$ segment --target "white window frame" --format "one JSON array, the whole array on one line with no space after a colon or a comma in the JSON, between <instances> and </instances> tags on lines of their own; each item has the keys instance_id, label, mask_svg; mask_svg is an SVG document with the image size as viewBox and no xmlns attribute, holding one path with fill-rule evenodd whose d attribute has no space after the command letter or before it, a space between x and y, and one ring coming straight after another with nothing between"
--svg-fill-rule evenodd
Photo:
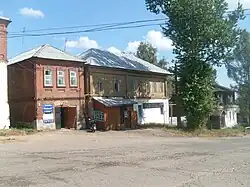
<instances>
[{"instance_id":1,"label":"white window frame","mask_svg":"<svg viewBox=\"0 0 250 187\"><path fill-rule=\"evenodd\" d=\"M44 71L44 85L45 87L52 86L53 86L53 71L51 69L45 68ZM50 75L46 75L47 70L48 72L52 72L51 73ZM47 83L48 80L50 83Z\"/></svg>"},{"instance_id":2,"label":"white window frame","mask_svg":"<svg viewBox=\"0 0 250 187\"><path fill-rule=\"evenodd\" d=\"M70 70L69 74L70 72L70 86L73 87L77 87L78 82L77 77L77 72L72 70ZM72 78L76 79L75 80L75 82L73 85L71 81L72 81ZM75 75L72 75L73 74Z\"/></svg>"},{"instance_id":3,"label":"white window frame","mask_svg":"<svg viewBox=\"0 0 250 187\"><path fill-rule=\"evenodd\" d=\"M65 81L65 71L61 70L57 70L57 86L60 87L65 87L66 86ZM63 82L61 85L59 82L60 78L63 78ZM63 74L60 74L61 73Z\"/></svg>"}]
</instances>

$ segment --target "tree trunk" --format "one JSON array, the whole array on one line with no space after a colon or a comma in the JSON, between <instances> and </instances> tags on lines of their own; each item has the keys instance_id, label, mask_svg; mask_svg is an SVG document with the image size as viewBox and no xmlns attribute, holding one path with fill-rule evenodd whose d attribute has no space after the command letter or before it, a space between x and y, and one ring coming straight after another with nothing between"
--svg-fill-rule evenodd
<instances>
[{"instance_id":1,"label":"tree trunk","mask_svg":"<svg viewBox=\"0 0 250 187\"><path fill-rule=\"evenodd\" d=\"M181 118L180 111L180 101L178 89L178 82L177 69L177 65L175 61L175 67L174 71L175 77L175 89L176 101L175 99L176 103L176 108L177 124L177 128L182 128Z\"/></svg>"}]
</instances>

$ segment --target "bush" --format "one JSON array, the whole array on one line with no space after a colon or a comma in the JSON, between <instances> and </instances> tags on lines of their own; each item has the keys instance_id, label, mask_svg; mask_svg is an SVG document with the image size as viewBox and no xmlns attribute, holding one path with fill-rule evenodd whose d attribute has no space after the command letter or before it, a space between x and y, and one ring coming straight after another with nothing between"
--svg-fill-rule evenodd
<instances>
[{"instance_id":1,"label":"bush","mask_svg":"<svg viewBox=\"0 0 250 187\"><path fill-rule=\"evenodd\" d=\"M16 123L14 126L13 124L13 128L20 129L34 129L34 127L33 123L29 123L20 122Z\"/></svg>"}]
</instances>

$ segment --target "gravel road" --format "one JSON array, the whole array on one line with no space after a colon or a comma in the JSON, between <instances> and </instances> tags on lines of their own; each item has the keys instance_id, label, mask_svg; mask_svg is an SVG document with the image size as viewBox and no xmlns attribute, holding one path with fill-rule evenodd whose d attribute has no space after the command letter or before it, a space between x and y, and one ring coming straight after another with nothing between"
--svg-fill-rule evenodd
<instances>
[{"instance_id":1,"label":"gravel road","mask_svg":"<svg viewBox=\"0 0 250 187\"><path fill-rule=\"evenodd\" d=\"M142 130L118 132L99 132L92 134L84 132L70 131L61 131L44 133L18 138L17 141L0 144L0 186L8 187L11 186L19 187L23 186L36 187L40 186L49 187L55 186L62 187L66 186L93 187L171 187L186 187L190 186L205 187L224 187L250 186L250 137L236 138L179 138L167 137L159 130Z\"/></svg>"}]
</instances>

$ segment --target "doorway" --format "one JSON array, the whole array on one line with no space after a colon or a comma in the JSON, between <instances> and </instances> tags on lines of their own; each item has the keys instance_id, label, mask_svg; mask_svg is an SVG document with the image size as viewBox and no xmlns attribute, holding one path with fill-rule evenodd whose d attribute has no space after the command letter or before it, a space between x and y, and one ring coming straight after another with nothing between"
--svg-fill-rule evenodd
<instances>
[{"instance_id":1,"label":"doorway","mask_svg":"<svg viewBox=\"0 0 250 187\"><path fill-rule=\"evenodd\" d=\"M120 123L123 124L125 129L131 129L131 111L128 110L127 107L120 107L120 118L121 116L120 121Z\"/></svg>"},{"instance_id":2,"label":"doorway","mask_svg":"<svg viewBox=\"0 0 250 187\"><path fill-rule=\"evenodd\" d=\"M57 107L55 108L56 116L55 120L56 124L56 129L60 129L64 128L69 129L76 129L77 117L77 111L76 107Z\"/></svg>"}]
</instances>

